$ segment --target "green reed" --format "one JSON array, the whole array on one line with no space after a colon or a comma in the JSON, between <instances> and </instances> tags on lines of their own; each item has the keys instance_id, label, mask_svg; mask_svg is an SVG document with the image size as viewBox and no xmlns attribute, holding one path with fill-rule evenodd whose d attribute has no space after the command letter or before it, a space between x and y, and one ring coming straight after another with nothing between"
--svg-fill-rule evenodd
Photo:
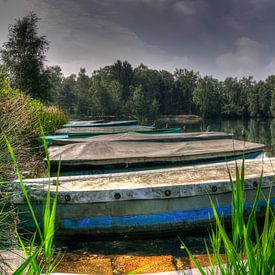
<instances>
[{"instance_id":1,"label":"green reed","mask_svg":"<svg viewBox=\"0 0 275 275\"><path fill-rule=\"evenodd\" d=\"M55 234L55 220L57 203L58 193L58 185L59 177L57 177L56 192L52 203L51 200L50 185L50 181L49 179L48 189L45 202L44 211L44 221L42 230L37 219L30 200L28 196L27 190L24 184L13 149L7 137L3 134L5 140L12 160L15 168L19 183L25 198L35 226L36 231L26 244L17 231L17 238L26 258L25 262L14 272L15 275L24 274L38 274L45 273L47 274L55 270L62 259L61 251L55 256L54 238ZM50 168L49 154L45 138L43 141L48 167ZM58 175L60 174L60 166L59 164ZM41 127L42 135L44 136L43 130ZM39 245L36 246L37 241L39 241Z\"/></svg>"},{"instance_id":2,"label":"green reed","mask_svg":"<svg viewBox=\"0 0 275 275\"><path fill-rule=\"evenodd\" d=\"M3 251L7 251L12 249L16 247L17 244L14 232L15 232L16 222L15 223L16 218L16 214L10 202L12 198L11 197L8 192L9 187L10 188L9 184L5 181L0 179L0 250ZM4 256L0 255L0 274L4 273L4 269L9 269L10 267L3 257Z\"/></svg>"},{"instance_id":3,"label":"green reed","mask_svg":"<svg viewBox=\"0 0 275 275\"><path fill-rule=\"evenodd\" d=\"M255 198L251 211L247 219L245 219L244 214L245 194L244 196L245 173L244 159L240 170L236 163L236 180L233 181L230 171L228 170L230 182L232 187L231 234L228 233L223 223L222 218L218 215L216 207L211 198L210 201L216 223L216 227L211 229L210 234L210 246L205 243L206 250L209 258L210 266L206 269L201 266L187 247L183 244L188 254L199 271L203 274L233 274L241 274L239 275L252 274L260 275L269 274L275 274L275 223L274 214L270 205L271 189L270 194L266 200L266 207L263 228L259 229L256 216L261 195L261 189L263 181L263 174L262 172L259 180Z\"/></svg>"}]
</instances>

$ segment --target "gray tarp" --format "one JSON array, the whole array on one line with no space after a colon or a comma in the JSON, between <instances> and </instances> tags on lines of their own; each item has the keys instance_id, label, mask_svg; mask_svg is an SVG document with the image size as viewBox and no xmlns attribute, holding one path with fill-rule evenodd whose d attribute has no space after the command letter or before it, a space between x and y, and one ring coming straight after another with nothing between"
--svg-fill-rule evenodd
<instances>
[{"instance_id":1,"label":"gray tarp","mask_svg":"<svg viewBox=\"0 0 275 275\"><path fill-rule=\"evenodd\" d=\"M207 140L199 141L177 142L169 142L165 143L157 142L117 142L99 141L66 145L61 147L51 147L49 150L50 154L50 158L53 164L57 164L60 158L61 160L61 165L107 165L123 163L136 163L172 161L183 161L203 159L208 159L220 157L239 155L246 153L250 153L259 151L263 149L264 145L255 143L247 142L245 144L241 141L229 139L222 139L220 140Z\"/></svg>"},{"instance_id":2,"label":"gray tarp","mask_svg":"<svg viewBox=\"0 0 275 275\"><path fill-rule=\"evenodd\" d=\"M92 133L113 133L137 131L148 131L156 129L154 127L144 126L132 125L134 126L123 126L109 127L103 128L105 127L88 127L70 128L66 128L60 129L55 132L58 134L65 134Z\"/></svg>"},{"instance_id":3,"label":"gray tarp","mask_svg":"<svg viewBox=\"0 0 275 275\"><path fill-rule=\"evenodd\" d=\"M52 144L55 145L64 145L76 143L90 142L99 141L124 141L131 142L129 141L146 142L176 142L185 141L200 140L223 139L227 138L228 139L234 135L222 132L194 132L192 133L186 133L164 134L152 134L130 133L113 134L107 135L103 135L87 138L82 138L60 139L53 139Z\"/></svg>"}]
</instances>

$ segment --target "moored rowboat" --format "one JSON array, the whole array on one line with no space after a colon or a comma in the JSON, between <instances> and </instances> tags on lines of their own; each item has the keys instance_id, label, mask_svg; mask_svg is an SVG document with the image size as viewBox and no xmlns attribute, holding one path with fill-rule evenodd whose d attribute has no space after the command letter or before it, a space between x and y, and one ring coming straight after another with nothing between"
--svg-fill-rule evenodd
<instances>
[{"instance_id":1,"label":"moored rowboat","mask_svg":"<svg viewBox=\"0 0 275 275\"><path fill-rule=\"evenodd\" d=\"M45 136L45 138L48 144L51 145L53 139L71 139L80 138L82 139L100 135L110 135L116 133L125 133L129 132L126 128L125 130L118 128L120 129L113 129L110 131L107 130L111 128L109 128L106 130L102 128L98 131L93 131L89 132L81 131L73 131L69 132L65 130L65 134L61 134L62 131L56 131L59 132L55 135L51 135ZM143 129L138 128L138 130L130 129L130 132L138 133L147 134L164 134L177 133L181 133L181 129L179 128L170 128L158 129L152 130L151 128Z\"/></svg>"},{"instance_id":2,"label":"moored rowboat","mask_svg":"<svg viewBox=\"0 0 275 275\"><path fill-rule=\"evenodd\" d=\"M63 128L56 131L56 134L104 134L129 132L144 131L151 131L155 129L155 127L148 126L144 126L135 125L131 126L126 126L106 127L77 127L73 127Z\"/></svg>"},{"instance_id":3,"label":"moored rowboat","mask_svg":"<svg viewBox=\"0 0 275 275\"><path fill-rule=\"evenodd\" d=\"M142 142L181 142L185 141L204 140L208 140L223 139L233 137L233 134L223 133L225 132L193 132L189 133L185 133L165 134L166 135L161 134L157 134L125 133L119 134L101 135L92 137L84 139L82 138L57 138L52 140L52 145L65 145L69 144L78 143L98 141L123 141L127 142L131 141Z\"/></svg>"},{"instance_id":4,"label":"moored rowboat","mask_svg":"<svg viewBox=\"0 0 275 275\"><path fill-rule=\"evenodd\" d=\"M60 177L59 194L57 209L56 224L59 236L75 237L81 235L102 237L106 236L129 235L138 235L147 236L151 234L156 235L178 231L182 233L209 228L213 215L209 199L210 198L218 205L217 210L219 214L226 218L231 216L231 186L228 174L229 169L234 179L235 162L203 165L147 171L113 174L70 177ZM257 187L262 170L264 174L261 198L257 215L262 216L266 201L262 196L266 196L271 192L271 208L275 207L275 195L273 178L274 174L275 158L264 160L246 160L246 179L244 187L245 197L245 211L251 210ZM43 202L48 186L49 179L24 180L37 217L43 225ZM20 212L20 219L26 227L32 227L31 218L27 205L21 192L13 199ZM56 186L56 178L51 178L50 189L54 197ZM16 186L20 188L17 181Z\"/></svg>"},{"instance_id":5,"label":"moored rowboat","mask_svg":"<svg viewBox=\"0 0 275 275\"><path fill-rule=\"evenodd\" d=\"M75 170L109 168L138 167L136 166L150 166L158 164L190 162L195 162L218 159L224 159L227 157L235 157L262 151L265 146L261 144L249 142L245 142L237 140L227 139L220 139L218 140L206 140L179 142L156 142L114 141L96 141L92 142L71 144L59 147L59 146L49 148L50 159L53 170L57 167L60 160L62 170Z\"/></svg>"}]
</instances>

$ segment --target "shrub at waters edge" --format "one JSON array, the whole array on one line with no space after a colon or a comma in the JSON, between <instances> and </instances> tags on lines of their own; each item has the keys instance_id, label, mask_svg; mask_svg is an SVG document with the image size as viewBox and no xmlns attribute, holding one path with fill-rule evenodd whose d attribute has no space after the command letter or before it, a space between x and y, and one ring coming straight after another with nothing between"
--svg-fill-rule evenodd
<instances>
[{"instance_id":1,"label":"shrub at waters edge","mask_svg":"<svg viewBox=\"0 0 275 275\"><path fill-rule=\"evenodd\" d=\"M22 190L28 206L29 210L31 213L33 221L35 225L36 231L30 239L28 244L25 244L17 231L17 237L21 246L26 258L25 262L12 274L18 275L23 273L30 274L40 274L43 272L47 274L51 272L54 272L58 265L62 259L62 255L60 251L56 256L53 240L54 242L55 228L55 221L56 211L58 192L58 184L59 176L57 178L56 191L53 202L51 204L50 185L50 180L48 187L45 204L43 230L41 228L39 224L28 196L27 191L22 178L15 156L13 149L9 141L4 134L4 137L14 165L15 167L20 186ZM43 140L45 151L48 167L50 172L50 163L48 151L46 142L43 138ZM35 248L35 245L38 239L40 244ZM58 175L59 175L60 167L59 164ZM44 134L42 129L42 133L44 137Z\"/></svg>"},{"instance_id":2,"label":"shrub at waters edge","mask_svg":"<svg viewBox=\"0 0 275 275\"><path fill-rule=\"evenodd\" d=\"M40 129L39 125L41 124L46 134L50 134L67 122L67 116L60 108L52 106L48 107L44 106L40 101L31 98L20 91L11 89L7 80L0 79L0 125L1 131L5 132L14 151L17 157L21 172L26 173L30 177L39 175L44 170L41 154L37 149L38 145L37 139L40 134ZM0 133L0 178L11 178L15 171L11 169L11 161L9 153L6 148L5 140Z\"/></svg>"},{"instance_id":3,"label":"shrub at waters edge","mask_svg":"<svg viewBox=\"0 0 275 275\"><path fill-rule=\"evenodd\" d=\"M209 259L211 266L208 271L202 268L188 248L182 243L187 251L193 262L202 274L218 274L234 274L262 274L275 274L275 223L274 214L270 205L270 194L266 201L266 210L263 228L259 231L256 218L256 214L261 194L261 188L263 180L263 172L261 175L252 208L247 221L244 218L244 205L245 201L244 196L245 170L244 159L240 171L236 163L236 181L234 182L229 170L229 175L232 188L232 217L231 221L232 229L232 238L226 231L221 219L218 215L216 208L212 200L210 200L216 223L216 228L211 230L210 235L210 242L212 254L210 252L210 247L205 243ZM224 254L220 252L224 248Z\"/></svg>"},{"instance_id":4,"label":"shrub at waters edge","mask_svg":"<svg viewBox=\"0 0 275 275\"><path fill-rule=\"evenodd\" d=\"M7 238L0 241L0 249L7 249L15 247L15 230L16 222L14 209L5 207L9 204L10 198L4 194L7 187L6 180L15 179L16 173L23 189L22 180L22 174L18 174L20 169L28 177L38 175L45 171L42 153L38 146L37 138L41 135L40 122L46 134L53 133L56 129L61 127L67 120L67 116L60 108L52 106L50 107L44 106L39 100L34 100L20 91L11 89L8 81L0 77L0 185L0 230L1 235ZM19 235L18 237L26 255L30 255L26 262L31 261L25 266L25 270L28 264L33 265L29 270L28 274L34 273L38 274L38 267L41 270L53 270L58 261L52 261L53 253L54 221L55 215L56 199L51 209L50 204L50 195L48 194L46 201L45 216L43 232L37 228L38 235L41 245L34 251L34 243L36 240L36 236L32 237L27 250ZM44 261L40 261L41 266L35 264L35 259L37 255ZM3 265L3 261L0 257L0 270ZM15 154L18 161L15 161ZM7 223L11 226L6 227ZM7 141L10 146L7 147ZM32 208L29 209L33 213ZM8 243L5 239L9 239Z\"/></svg>"}]
</instances>

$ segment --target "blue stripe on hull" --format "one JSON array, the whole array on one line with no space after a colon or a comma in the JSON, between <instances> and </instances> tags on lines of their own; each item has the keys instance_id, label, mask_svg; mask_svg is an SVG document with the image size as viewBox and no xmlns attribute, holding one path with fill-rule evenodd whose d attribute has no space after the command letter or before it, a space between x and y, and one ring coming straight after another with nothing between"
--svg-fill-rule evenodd
<instances>
[{"instance_id":1,"label":"blue stripe on hull","mask_svg":"<svg viewBox=\"0 0 275 275\"><path fill-rule=\"evenodd\" d=\"M185 223L183 222L192 223L207 221L214 217L213 212L211 207L206 207L208 208L204 208L193 210L181 211L177 211L166 213L156 214L142 215L120 216L114 217L108 216L90 217L77 220L64 219L62 222L61 228L71 230L80 230L103 229L110 229L114 227L119 228L132 228L147 227L159 225ZM216 207L219 215L225 217L231 217L231 205L225 205L223 206ZM260 200L258 207L258 211L262 207L266 206L266 200ZM251 210L253 203L245 203L245 210ZM271 207L274 208L275 206L275 198L271 198Z\"/></svg>"}]
</instances>

